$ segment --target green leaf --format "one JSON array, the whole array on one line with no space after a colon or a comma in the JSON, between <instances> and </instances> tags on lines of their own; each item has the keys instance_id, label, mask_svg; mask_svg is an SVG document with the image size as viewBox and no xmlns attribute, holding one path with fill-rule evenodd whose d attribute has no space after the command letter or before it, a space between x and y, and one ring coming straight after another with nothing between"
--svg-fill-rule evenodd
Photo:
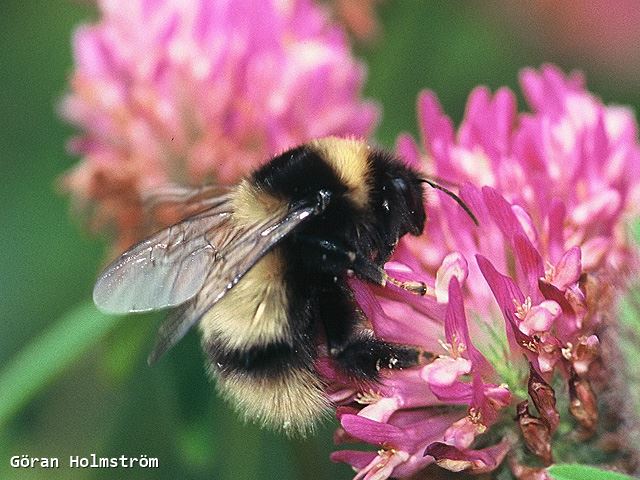
<instances>
[{"instance_id":1,"label":"green leaf","mask_svg":"<svg viewBox=\"0 0 640 480\"><path fill-rule=\"evenodd\" d=\"M2 392L0 403L0 427L39 391L59 375L76 359L91 346L97 342L123 318L100 313L90 301L78 306L53 323L47 330L37 337L12 359L0 373L0 392Z\"/></svg>"},{"instance_id":2,"label":"green leaf","mask_svg":"<svg viewBox=\"0 0 640 480\"><path fill-rule=\"evenodd\" d=\"M554 465L548 468L547 471L554 480L632 480L632 477L616 472L608 471L589 466L573 464L561 464L559 465Z\"/></svg>"}]
</instances>

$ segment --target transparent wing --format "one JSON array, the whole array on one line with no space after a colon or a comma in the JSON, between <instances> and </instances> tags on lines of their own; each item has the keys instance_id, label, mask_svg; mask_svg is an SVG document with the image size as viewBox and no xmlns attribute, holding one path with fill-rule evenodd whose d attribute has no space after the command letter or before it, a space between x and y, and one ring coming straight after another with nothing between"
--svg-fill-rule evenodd
<instances>
[{"instance_id":1,"label":"transparent wing","mask_svg":"<svg viewBox=\"0 0 640 480\"><path fill-rule=\"evenodd\" d=\"M271 249L303 222L320 213L327 207L329 197L324 192L320 192L314 201L301 204L288 212L275 212L271 217L260 223L251 226L241 231L236 231L234 237L222 251L218 259L213 263L202 288L192 300L170 313L158 332L157 342L148 360L150 364L154 363L183 337L202 317L210 309L238 282L250 268Z\"/></svg>"},{"instance_id":2,"label":"transparent wing","mask_svg":"<svg viewBox=\"0 0 640 480\"><path fill-rule=\"evenodd\" d=\"M144 208L149 212L153 212L158 209L165 208L173 208L192 216L205 210L219 205L228 199L228 195L231 191L231 187L219 185L205 185L198 187L187 187L170 183L141 191L141 198Z\"/></svg>"},{"instance_id":3,"label":"transparent wing","mask_svg":"<svg viewBox=\"0 0 640 480\"><path fill-rule=\"evenodd\" d=\"M140 192L145 221L142 227L142 231L151 234L210 209L217 207L228 201L231 187L214 185L206 185L198 187L187 187L169 183L161 186L157 186Z\"/></svg>"},{"instance_id":4,"label":"transparent wing","mask_svg":"<svg viewBox=\"0 0 640 480\"><path fill-rule=\"evenodd\" d=\"M195 296L202 288L211 268L221 250L231 239L230 233L232 211L228 196L215 197L214 206L203 212L165 229L140 242L122 255L106 268L96 282L93 293L94 303L104 312L116 314L147 311L180 305Z\"/></svg>"}]
</instances>

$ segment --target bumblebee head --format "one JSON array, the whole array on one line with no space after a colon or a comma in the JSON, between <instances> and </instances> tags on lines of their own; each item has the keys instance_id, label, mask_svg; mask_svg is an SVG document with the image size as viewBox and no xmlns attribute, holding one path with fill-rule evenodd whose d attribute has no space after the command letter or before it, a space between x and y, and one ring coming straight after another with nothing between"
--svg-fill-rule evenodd
<instances>
[{"instance_id":1,"label":"bumblebee head","mask_svg":"<svg viewBox=\"0 0 640 480\"><path fill-rule=\"evenodd\" d=\"M384 151L373 150L370 156L370 163L373 168L374 185L371 191L370 204L376 219L377 226L385 245L381 252L383 258L390 255L398 241L404 234L420 235L423 231L426 218L423 196L422 180L417 173L405 165L398 159Z\"/></svg>"},{"instance_id":2,"label":"bumblebee head","mask_svg":"<svg viewBox=\"0 0 640 480\"><path fill-rule=\"evenodd\" d=\"M398 225L398 233L399 237L407 233L418 236L422 233L426 219L421 181L413 171L410 170L401 171L391 179L389 190L393 199L390 208L390 213L392 217L396 217L401 220Z\"/></svg>"}]
</instances>

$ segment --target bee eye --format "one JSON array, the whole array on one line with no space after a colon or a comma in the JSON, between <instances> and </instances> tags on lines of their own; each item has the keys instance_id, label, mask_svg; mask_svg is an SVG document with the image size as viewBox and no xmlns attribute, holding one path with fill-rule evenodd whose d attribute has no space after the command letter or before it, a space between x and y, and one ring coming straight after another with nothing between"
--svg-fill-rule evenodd
<instances>
[{"instance_id":1,"label":"bee eye","mask_svg":"<svg viewBox=\"0 0 640 480\"><path fill-rule=\"evenodd\" d=\"M395 189L404 194L404 193L408 191L408 187L407 183L404 179L400 177L395 177L397 178L393 178L392 183Z\"/></svg>"}]
</instances>

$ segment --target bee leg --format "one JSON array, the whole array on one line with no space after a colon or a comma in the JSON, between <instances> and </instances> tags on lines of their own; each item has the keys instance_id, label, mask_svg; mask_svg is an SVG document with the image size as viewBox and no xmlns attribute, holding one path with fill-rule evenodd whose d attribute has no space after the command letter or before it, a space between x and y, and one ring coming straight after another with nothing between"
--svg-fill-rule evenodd
<instances>
[{"instance_id":1,"label":"bee leg","mask_svg":"<svg viewBox=\"0 0 640 480\"><path fill-rule=\"evenodd\" d=\"M322 272L334 275L342 275L346 272L358 275L360 278L379 285L384 286L389 278L382 267L363 257L356 252L349 249L338 241L308 235L300 234L295 236L295 240L302 254L301 260L308 263L309 267Z\"/></svg>"},{"instance_id":2,"label":"bee leg","mask_svg":"<svg viewBox=\"0 0 640 480\"><path fill-rule=\"evenodd\" d=\"M410 346L389 343L368 335L358 335L353 337L340 349L334 349L332 357L346 374L356 379L368 381L378 381L381 369L400 369L412 367L422 363L421 351Z\"/></svg>"},{"instance_id":3,"label":"bee leg","mask_svg":"<svg viewBox=\"0 0 640 480\"><path fill-rule=\"evenodd\" d=\"M401 281L390 276L386 275L385 279L387 282L392 284L409 292L420 296L424 296L427 294L435 295L435 292L433 288L429 286L424 282L420 281Z\"/></svg>"},{"instance_id":4,"label":"bee leg","mask_svg":"<svg viewBox=\"0 0 640 480\"><path fill-rule=\"evenodd\" d=\"M364 317L357 305L349 288L344 283L323 282L318 293L318 309L321 323L324 327L329 354L344 373L353 378L365 381L378 381L380 370L386 368L401 369L424 363L421 350L411 346L389 343L374 337L370 331L361 329Z\"/></svg>"},{"instance_id":5,"label":"bee leg","mask_svg":"<svg viewBox=\"0 0 640 480\"><path fill-rule=\"evenodd\" d=\"M376 338L368 331L362 329L363 315L356 304L351 291L344 281L343 274L350 271L364 280L383 286L388 282L400 282L388 276L382 267L350 250L338 242L304 234L300 234L295 237L302 261L307 263L309 269L322 275L315 280L320 320L324 327L330 355L347 375L361 380L374 381L379 377L379 371L384 368L405 368L423 363L423 351L414 347L386 342ZM401 287L412 287L419 282L405 282Z\"/></svg>"},{"instance_id":6,"label":"bee leg","mask_svg":"<svg viewBox=\"0 0 640 480\"><path fill-rule=\"evenodd\" d=\"M419 281L400 281L388 275L383 268L367 258L360 255L356 252L349 250L338 242L317 237L304 235L299 235L295 237L299 245L305 246L307 250L302 257L314 268L320 268L323 272L342 275L345 271L353 273L364 280L385 287L389 283L415 294L423 296L428 293L432 293L431 289L426 283Z\"/></svg>"}]
</instances>

